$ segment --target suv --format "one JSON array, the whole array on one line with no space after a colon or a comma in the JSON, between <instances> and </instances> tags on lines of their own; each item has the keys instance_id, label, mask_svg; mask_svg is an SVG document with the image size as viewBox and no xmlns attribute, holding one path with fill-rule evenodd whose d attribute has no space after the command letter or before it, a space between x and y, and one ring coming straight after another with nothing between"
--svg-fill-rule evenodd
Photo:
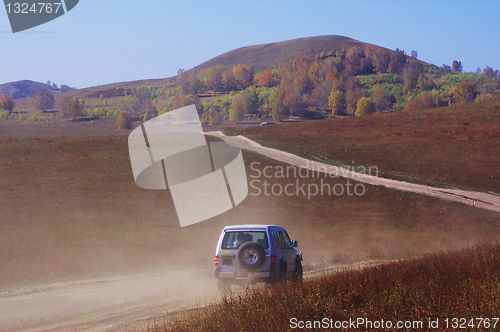
<instances>
[{"instance_id":1,"label":"suv","mask_svg":"<svg viewBox=\"0 0 500 332\"><path fill-rule=\"evenodd\" d=\"M224 290L233 283L251 283L264 282L272 284L277 283L286 283L288 278L297 281L302 280L303 271L302 266L302 252L295 249L298 241L291 241L285 229L279 226L265 225L236 225L225 227L220 236L215 255L215 263L214 274L218 281L219 289Z\"/></svg>"}]
</instances>

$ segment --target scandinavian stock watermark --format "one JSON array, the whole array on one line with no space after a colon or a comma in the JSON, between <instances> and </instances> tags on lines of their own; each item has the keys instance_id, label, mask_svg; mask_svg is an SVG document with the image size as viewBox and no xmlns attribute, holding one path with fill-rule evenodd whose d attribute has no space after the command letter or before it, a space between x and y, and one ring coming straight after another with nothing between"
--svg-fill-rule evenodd
<instances>
[{"instance_id":1,"label":"scandinavian stock watermark","mask_svg":"<svg viewBox=\"0 0 500 332\"><path fill-rule=\"evenodd\" d=\"M324 165L316 166L308 161L306 167L286 166L268 166L262 167L261 162L254 162L250 164L249 184L251 196L280 196L284 195L289 196L302 196L310 200L314 197L319 196L363 196L366 192L366 188L364 184L353 180L361 180L369 176L378 177L378 167L374 166L366 167L362 166L356 167L353 166L344 168ZM339 178L348 178L340 182Z\"/></svg>"}]
</instances>

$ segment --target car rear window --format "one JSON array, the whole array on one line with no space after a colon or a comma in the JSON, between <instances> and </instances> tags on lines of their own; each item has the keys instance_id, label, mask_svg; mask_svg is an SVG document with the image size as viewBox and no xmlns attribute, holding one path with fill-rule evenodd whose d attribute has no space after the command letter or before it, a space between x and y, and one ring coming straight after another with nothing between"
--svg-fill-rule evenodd
<instances>
[{"instance_id":1,"label":"car rear window","mask_svg":"<svg viewBox=\"0 0 500 332\"><path fill-rule=\"evenodd\" d=\"M229 231L231 232L226 232L222 242L221 249L235 249L239 248L239 246L245 242L250 241L260 244L264 249L268 249L268 243L267 236L265 231Z\"/></svg>"}]
</instances>

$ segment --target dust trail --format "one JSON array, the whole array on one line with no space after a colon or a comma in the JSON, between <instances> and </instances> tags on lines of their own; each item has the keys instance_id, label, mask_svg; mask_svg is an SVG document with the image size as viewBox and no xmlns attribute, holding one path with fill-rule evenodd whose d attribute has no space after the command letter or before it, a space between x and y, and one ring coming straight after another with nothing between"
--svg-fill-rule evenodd
<instances>
[{"instance_id":1,"label":"dust trail","mask_svg":"<svg viewBox=\"0 0 500 332\"><path fill-rule=\"evenodd\" d=\"M212 299L217 295L214 277L207 273L190 270L155 274L129 276L125 277L64 283L23 289L0 294L0 331L66 331L77 328L78 331L105 331L124 324L144 326L151 315L179 309L184 306L200 304Z\"/></svg>"}]
</instances>

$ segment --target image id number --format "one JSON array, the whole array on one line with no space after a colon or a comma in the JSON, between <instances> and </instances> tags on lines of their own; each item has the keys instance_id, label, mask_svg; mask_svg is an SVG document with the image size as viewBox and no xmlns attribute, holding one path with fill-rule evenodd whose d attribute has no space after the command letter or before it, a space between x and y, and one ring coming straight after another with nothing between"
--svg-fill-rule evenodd
<instances>
[{"instance_id":1,"label":"image id number","mask_svg":"<svg viewBox=\"0 0 500 332\"><path fill-rule=\"evenodd\" d=\"M57 14L62 4L63 3L45 3L39 2L41 3L33 3L30 7L28 3L7 3L6 6L8 14L14 13L15 14L38 14L45 13L49 14L53 13Z\"/></svg>"}]
</instances>

